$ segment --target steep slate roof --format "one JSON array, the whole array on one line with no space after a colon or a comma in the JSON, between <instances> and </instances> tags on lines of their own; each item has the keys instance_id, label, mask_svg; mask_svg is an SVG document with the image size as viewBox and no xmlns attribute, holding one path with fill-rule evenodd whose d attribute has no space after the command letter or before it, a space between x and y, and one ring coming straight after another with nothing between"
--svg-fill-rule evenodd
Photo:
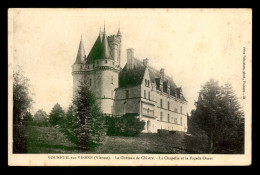
<instances>
[{"instance_id":1,"label":"steep slate roof","mask_svg":"<svg viewBox=\"0 0 260 175\"><path fill-rule=\"evenodd\" d=\"M119 87L130 87L138 85L142 82L145 71L145 67L142 62L134 58L133 61L133 69L131 70L127 70L127 65L125 65L121 72L119 74Z\"/></svg>"},{"instance_id":2,"label":"steep slate roof","mask_svg":"<svg viewBox=\"0 0 260 175\"><path fill-rule=\"evenodd\" d=\"M133 60L133 69L128 71L127 66L126 64L119 74L119 88L128 87L132 87L138 85L140 85L142 82L146 67L145 66L142 61L139 60L135 58ZM156 88L159 89L160 84L160 80L161 76L160 71L148 65L148 71L150 78L151 82L156 84ZM170 84L170 95L175 96L175 92L180 93L180 87L178 88L176 84L174 82L172 78L166 75L165 76L165 80L163 83L163 91L167 93L167 83L165 82L169 82ZM184 101L185 100L184 96L181 97ZM178 97L179 99L180 97L180 96Z\"/></svg>"},{"instance_id":3,"label":"steep slate roof","mask_svg":"<svg viewBox=\"0 0 260 175\"><path fill-rule=\"evenodd\" d=\"M104 31L103 37L99 34L96 41L93 46L87 58L87 63L92 63L96 60L101 59L112 59L111 55L110 54L110 49L105 32Z\"/></svg>"}]
</instances>

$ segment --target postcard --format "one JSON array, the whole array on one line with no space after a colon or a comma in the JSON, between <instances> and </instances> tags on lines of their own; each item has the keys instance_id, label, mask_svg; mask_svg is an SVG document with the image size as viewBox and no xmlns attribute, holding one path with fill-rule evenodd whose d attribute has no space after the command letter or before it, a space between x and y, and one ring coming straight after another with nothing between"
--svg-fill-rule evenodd
<instances>
[{"instance_id":1,"label":"postcard","mask_svg":"<svg viewBox=\"0 0 260 175\"><path fill-rule=\"evenodd\" d=\"M251 165L252 148L252 102L252 9L176 9L86 8L9 8L8 14L8 166L190 166Z\"/></svg>"}]
</instances>

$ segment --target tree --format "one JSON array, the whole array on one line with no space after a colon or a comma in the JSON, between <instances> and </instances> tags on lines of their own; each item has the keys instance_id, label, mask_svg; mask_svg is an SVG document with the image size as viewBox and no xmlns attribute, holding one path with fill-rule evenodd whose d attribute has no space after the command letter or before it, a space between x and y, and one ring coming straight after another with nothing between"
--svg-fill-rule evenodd
<instances>
[{"instance_id":1,"label":"tree","mask_svg":"<svg viewBox=\"0 0 260 175\"><path fill-rule=\"evenodd\" d=\"M64 121L64 117L65 113L61 106L57 103L56 103L52 109L49 116L50 117L49 121L52 126L58 125L62 125Z\"/></svg>"},{"instance_id":2,"label":"tree","mask_svg":"<svg viewBox=\"0 0 260 175\"><path fill-rule=\"evenodd\" d=\"M230 83L223 86L219 86L217 81L212 80L206 82L199 93L198 101L195 103L196 107L196 110L192 112L192 122L196 123L203 130L207 133L210 153L222 153L231 152L235 150L238 145L241 140L238 133L244 131L241 131L241 127L243 112L232 89ZM237 128L240 126L240 129Z\"/></svg>"},{"instance_id":3,"label":"tree","mask_svg":"<svg viewBox=\"0 0 260 175\"><path fill-rule=\"evenodd\" d=\"M235 95L234 91L232 90L232 86L228 83L225 84L225 85L221 87L221 91L219 107L219 114L218 121L221 125L221 129L216 137L217 142L216 149L215 147L216 152L220 152L224 153L228 152L243 152L244 142L244 112L243 112L236 96ZM225 150L221 149L225 148Z\"/></svg>"},{"instance_id":4,"label":"tree","mask_svg":"<svg viewBox=\"0 0 260 175\"><path fill-rule=\"evenodd\" d=\"M144 128L145 124L145 122L140 120L137 116L138 116L138 114L132 113L130 114L128 113L120 117L107 117L106 120L108 131L107 129L107 134L109 135L116 136L114 135L131 136L135 136L139 135Z\"/></svg>"},{"instance_id":5,"label":"tree","mask_svg":"<svg viewBox=\"0 0 260 175\"><path fill-rule=\"evenodd\" d=\"M29 79L24 76L24 73L21 67L17 67L19 68L13 73L13 152L16 153L26 153L27 151L27 125L26 127L28 113L32 102L32 100L30 96L29 85Z\"/></svg>"},{"instance_id":6,"label":"tree","mask_svg":"<svg viewBox=\"0 0 260 175\"><path fill-rule=\"evenodd\" d=\"M100 144L104 140L106 133L105 119L93 93L89 90L87 83L88 82L82 82L73 100L73 105L74 103L77 119L77 135L76 133L77 141L77 145L79 149L91 149L95 147Z\"/></svg>"},{"instance_id":7,"label":"tree","mask_svg":"<svg viewBox=\"0 0 260 175\"><path fill-rule=\"evenodd\" d=\"M24 73L20 66L17 70L17 71L14 72L13 77L13 117L13 121L14 125L21 123L23 119L24 119L28 112L32 102L32 100L29 94L30 94L29 87L29 79L24 76Z\"/></svg>"},{"instance_id":8,"label":"tree","mask_svg":"<svg viewBox=\"0 0 260 175\"><path fill-rule=\"evenodd\" d=\"M77 119L75 106L71 105L65 115L64 125L63 123L61 130L65 135L71 142L76 144L77 142Z\"/></svg>"},{"instance_id":9,"label":"tree","mask_svg":"<svg viewBox=\"0 0 260 175\"><path fill-rule=\"evenodd\" d=\"M49 118L47 114L43 109L40 109L36 112L35 113L33 117L33 121L32 123L33 125L44 126L48 126L49 124Z\"/></svg>"}]
</instances>

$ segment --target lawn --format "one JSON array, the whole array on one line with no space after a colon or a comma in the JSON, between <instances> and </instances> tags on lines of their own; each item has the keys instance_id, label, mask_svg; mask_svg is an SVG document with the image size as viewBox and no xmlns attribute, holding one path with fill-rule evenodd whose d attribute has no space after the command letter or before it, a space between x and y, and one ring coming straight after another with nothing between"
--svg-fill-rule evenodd
<instances>
[{"instance_id":1,"label":"lawn","mask_svg":"<svg viewBox=\"0 0 260 175\"><path fill-rule=\"evenodd\" d=\"M207 151L206 148L207 142L205 138L199 138L191 136L176 134L170 135L148 134L143 133L136 137L110 136L106 138L103 144L94 150L86 152L79 152L82 153L105 154L183 154L200 153L204 153ZM67 140L63 134L58 128L52 127L48 127L28 126L28 132L27 149L28 153L79 153L77 150L76 145Z\"/></svg>"}]
</instances>

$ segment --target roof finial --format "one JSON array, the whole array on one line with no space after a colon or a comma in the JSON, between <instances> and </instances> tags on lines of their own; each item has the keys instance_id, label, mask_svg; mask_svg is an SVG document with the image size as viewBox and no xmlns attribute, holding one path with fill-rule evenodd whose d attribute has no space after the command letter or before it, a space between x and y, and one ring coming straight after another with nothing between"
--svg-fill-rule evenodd
<instances>
[{"instance_id":1,"label":"roof finial","mask_svg":"<svg viewBox=\"0 0 260 175\"><path fill-rule=\"evenodd\" d=\"M106 21L104 19L104 33L106 33Z\"/></svg>"}]
</instances>

